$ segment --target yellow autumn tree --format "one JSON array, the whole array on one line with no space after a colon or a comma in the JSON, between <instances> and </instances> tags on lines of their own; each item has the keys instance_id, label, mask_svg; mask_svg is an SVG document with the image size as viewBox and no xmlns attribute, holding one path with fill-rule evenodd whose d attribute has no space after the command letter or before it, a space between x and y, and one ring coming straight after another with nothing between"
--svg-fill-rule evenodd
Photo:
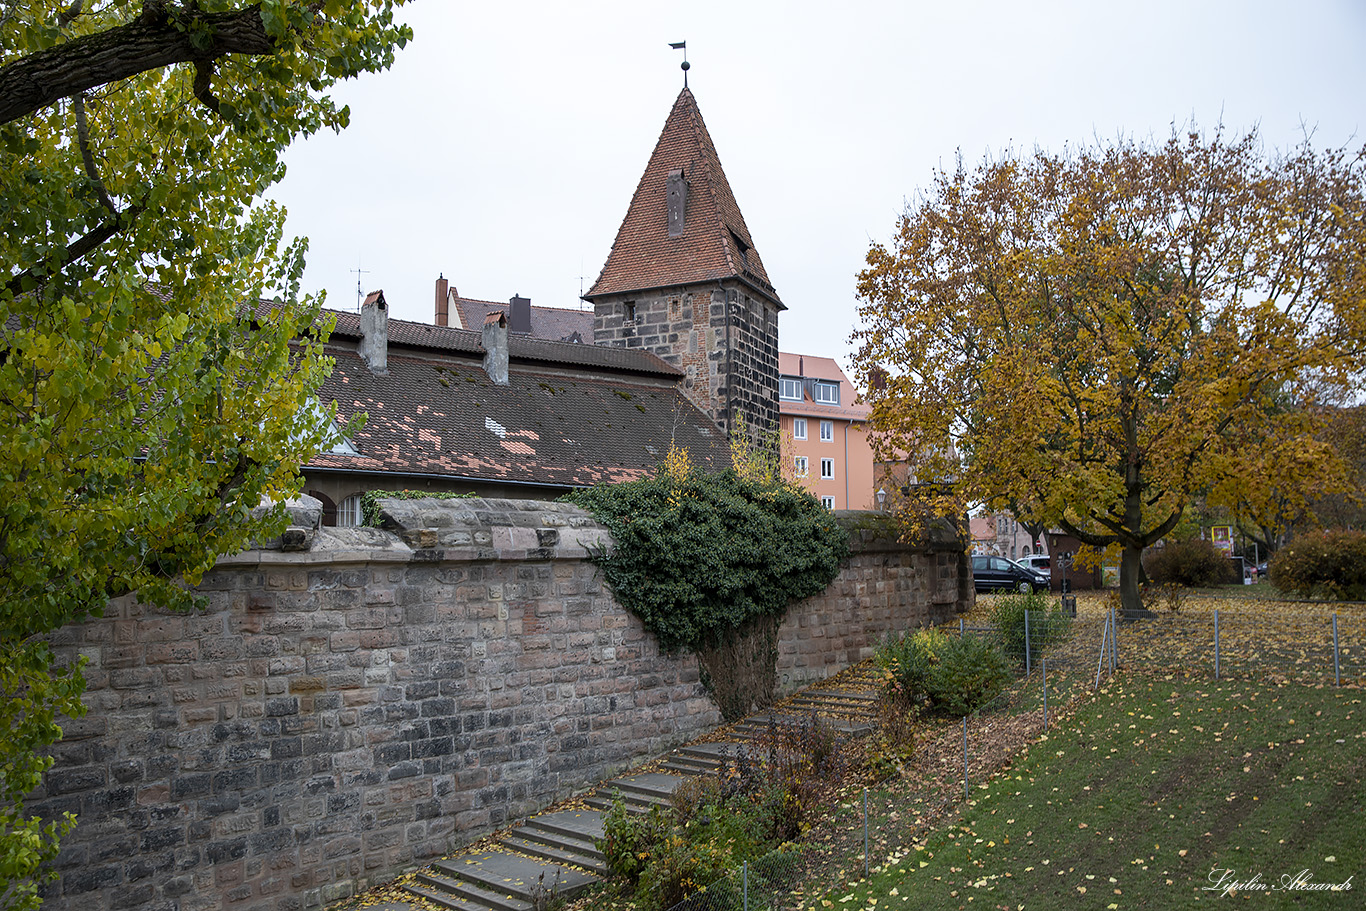
<instances>
[{"instance_id":1,"label":"yellow autumn tree","mask_svg":"<svg viewBox=\"0 0 1366 911\"><path fill-rule=\"evenodd\" d=\"M908 454L913 475L955 479L953 509L972 503L1014 507L1028 518L1060 526L1093 547L1121 547L1121 595L1127 617L1142 614L1139 583L1142 550L1172 530L1193 497L1246 515L1250 522L1288 495L1301 500L1343 481L1340 459L1316 434L1328 401L1350 399L1360 387L1366 335L1366 170L1362 154L1301 148L1267 156L1255 132L1236 139L1192 130L1161 143L1118 142L1112 146L991 159L974 170L943 171L903 216L891 245L873 244L859 282L861 324L856 367L869 379L872 424L881 449Z\"/></svg>"}]
</instances>

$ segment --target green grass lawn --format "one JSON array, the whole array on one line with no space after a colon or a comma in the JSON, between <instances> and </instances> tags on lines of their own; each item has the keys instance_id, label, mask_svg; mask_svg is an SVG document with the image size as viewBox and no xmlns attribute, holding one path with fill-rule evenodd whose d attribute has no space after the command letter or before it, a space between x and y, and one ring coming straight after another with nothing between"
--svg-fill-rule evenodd
<instances>
[{"instance_id":1,"label":"green grass lawn","mask_svg":"<svg viewBox=\"0 0 1366 911\"><path fill-rule=\"evenodd\" d=\"M898 830L896 807L907 799L910 783L899 783L869 798L879 812L873 841L887 846L868 880L853 879L804 901L806 908L1028 908L1167 909L1223 900L1254 907L1344 909L1366 907L1366 712L1361 689L1242 681L1217 683L1190 678L1156 679L1130 674L1118 677L999 776L973 789L973 799L926 837L910 842ZM1351 883L1349 893L1285 889L1299 875L1301 883ZM1231 896L1215 886L1252 882Z\"/></svg>"}]
</instances>

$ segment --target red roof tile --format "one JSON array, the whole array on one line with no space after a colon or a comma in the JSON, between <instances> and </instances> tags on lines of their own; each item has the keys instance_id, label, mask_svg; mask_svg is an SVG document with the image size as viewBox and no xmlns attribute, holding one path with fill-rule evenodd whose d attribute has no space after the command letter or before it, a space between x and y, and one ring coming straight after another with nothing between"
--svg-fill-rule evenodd
<instances>
[{"instance_id":1,"label":"red roof tile","mask_svg":"<svg viewBox=\"0 0 1366 911\"><path fill-rule=\"evenodd\" d=\"M685 87L677 98L634 195L604 267L585 298L728 278L742 278L782 307L758 254L692 93ZM669 171L681 169L688 183L688 192L683 231L679 236L669 237L666 188Z\"/></svg>"},{"instance_id":2,"label":"red roof tile","mask_svg":"<svg viewBox=\"0 0 1366 911\"><path fill-rule=\"evenodd\" d=\"M671 440L688 449L696 463L722 468L728 465L728 443L722 431L681 394L675 382L604 371L543 369L514 359L507 387L492 384L477 358L445 353L389 350L388 375L375 376L350 347L328 345L337 365L320 392L321 401L337 403L339 423L366 412L365 426L349 440L357 454L324 453L307 466L315 469L382 471L571 487L634 479L650 474L667 453Z\"/></svg>"}]
</instances>

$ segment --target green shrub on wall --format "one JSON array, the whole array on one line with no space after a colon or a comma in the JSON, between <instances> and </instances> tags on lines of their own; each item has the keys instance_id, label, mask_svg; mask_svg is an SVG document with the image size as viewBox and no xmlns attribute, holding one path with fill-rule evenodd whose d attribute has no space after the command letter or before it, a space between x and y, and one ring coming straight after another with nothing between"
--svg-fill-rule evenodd
<instances>
[{"instance_id":1,"label":"green shrub on wall","mask_svg":"<svg viewBox=\"0 0 1366 911\"><path fill-rule=\"evenodd\" d=\"M695 473L684 453L674 450L656 478L577 491L566 497L589 511L611 531L615 547L595 557L617 602L640 618L666 651L690 650L699 654L703 679L728 721L771 702L776 680L776 627L790 603L821 593L834 580L848 551L847 534L813 496L767 471Z\"/></svg>"},{"instance_id":2,"label":"green shrub on wall","mask_svg":"<svg viewBox=\"0 0 1366 911\"><path fill-rule=\"evenodd\" d=\"M836 576L848 552L847 535L814 497L785 483L754 481L728 471L661 477L576 491L566 497L594 514L612 532L615 548L597 558L616 600L639 617L667 651L694 650L719 642L749 621L762 617L781 617L790 603L822 592Z\"/></svg>"}]
</instances>

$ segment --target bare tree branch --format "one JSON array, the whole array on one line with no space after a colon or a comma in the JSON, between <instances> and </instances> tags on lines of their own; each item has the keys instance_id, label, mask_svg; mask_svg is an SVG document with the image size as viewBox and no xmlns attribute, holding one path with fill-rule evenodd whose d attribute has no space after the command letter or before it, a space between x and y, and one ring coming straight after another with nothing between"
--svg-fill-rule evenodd
<instances>
[{"instance_id":1,"label":"bare tree branch","mask_svg":"<svg viewBox=\"0 0 1366 911\"><path fill-rule=\"evenodd\" d=\"M137 204L117 214L98 227L70 244L53 269L46 270L43 274L50 274L83 257L126 228L144 211L145 207ZM13 276L2 288L16 296L23 293L42 281L42 276L30 269Z\"/></svg>"},{"instance_id":2,"label":"bare tree branch","mask_svg":"<svg viewBox=\"0 0 1366 911\"><path fill-rule=\"evenodd\" d=\"M77 94L74 99L74 110L76 117L78 143L86 173L97 193L101 202L109 212L117 216L119 213L97 171L90 146L83 94Z\"/></svg>"}]
</instances>

